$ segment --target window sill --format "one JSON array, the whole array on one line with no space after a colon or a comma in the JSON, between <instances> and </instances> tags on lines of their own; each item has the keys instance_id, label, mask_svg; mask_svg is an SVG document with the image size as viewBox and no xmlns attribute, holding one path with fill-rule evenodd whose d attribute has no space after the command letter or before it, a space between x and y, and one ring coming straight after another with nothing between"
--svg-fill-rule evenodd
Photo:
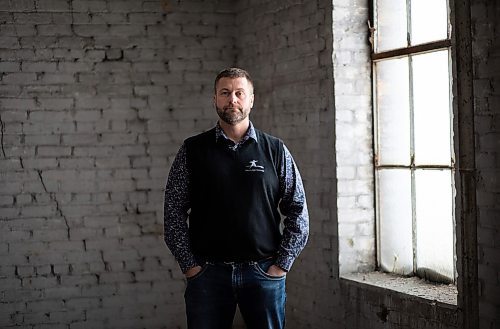
<instances>
[{"instance_id":1,"label":"window sill","mask_svg":"<svg viewBox=\"0 0 500 329\"><path fill-rule=\"evenodd\" d=\"M442 306L457 306L457 289L455 285L435 284L416 277L403 277L386 273L378 272L369 272L367 273L352 273L340 275L342 279L348 280L358 284L374 286L380 288L392 290L403 294L427 300L433 303L443 304Z\"/></svg>"}]
</instances>

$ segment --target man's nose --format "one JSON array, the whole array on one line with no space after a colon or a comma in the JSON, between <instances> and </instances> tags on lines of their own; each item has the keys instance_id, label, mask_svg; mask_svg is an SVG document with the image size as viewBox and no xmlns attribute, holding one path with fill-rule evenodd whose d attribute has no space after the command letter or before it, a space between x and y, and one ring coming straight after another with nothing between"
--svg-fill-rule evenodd
<instances>
[{"instance_id":1,"label":"man's nose","mask_svg":"<svg viewBox=\"0 0 500 329\"><path fill-rule=\"evenodd\" d=\"M235 93L231 93L230 97L230 101L231 103L235 103L239 100L238 99Z\"/></svg>"}]
</instances>

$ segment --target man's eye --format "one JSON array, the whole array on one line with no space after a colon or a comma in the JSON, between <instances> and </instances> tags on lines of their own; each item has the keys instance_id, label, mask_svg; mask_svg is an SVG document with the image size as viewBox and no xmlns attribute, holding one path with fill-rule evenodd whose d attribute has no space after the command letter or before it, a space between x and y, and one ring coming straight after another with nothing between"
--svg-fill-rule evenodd
<instances>
[{"instance_id":1,"label":"man's eye","mask_svg":"<svg viewBox=\"0 0 500 329\"><path fill-rule=\"evenodd\" d=\"M229 95L229 92L221 92L220 95L226 97Z\"/></svg>"}]
</instances>

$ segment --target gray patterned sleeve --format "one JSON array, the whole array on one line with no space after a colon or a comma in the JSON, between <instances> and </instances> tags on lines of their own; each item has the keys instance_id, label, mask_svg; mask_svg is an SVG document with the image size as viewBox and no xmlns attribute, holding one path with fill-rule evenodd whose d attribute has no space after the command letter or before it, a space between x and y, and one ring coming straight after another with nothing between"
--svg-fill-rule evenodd
<instances>
[{"instance_id":1,"label":"gray patterned sleeve","mask_svg":"<svg viewBox=\"0 0 500 329\"><path fill-rule=\"evenodd\" d=\"M197 265L190 247L190 243L187 223L188 211L190 207L189 190L190 178L186 158L186 148L184 143L179 150L174 160L166 183L164 205L164 238L166 244L176 259L183 273L189 269Z\"/></svg>"},{"instance_id":2,"label":"gray patterned sleeve","mask_svg":"<svg viewBox=\"0 0 500 329\"><path fill-rule=\"evenodd\" d=\"M307 241L309 232L309 217L304 189L301 177L297 167L288 149L283 144L284 152L280 175L280 190L282 197L279 207L282 214L285 216L284 223L283 235L276 263L280 267L287 271L289 271L294 261L304 247Z\"/></svg>"}]
</instances>

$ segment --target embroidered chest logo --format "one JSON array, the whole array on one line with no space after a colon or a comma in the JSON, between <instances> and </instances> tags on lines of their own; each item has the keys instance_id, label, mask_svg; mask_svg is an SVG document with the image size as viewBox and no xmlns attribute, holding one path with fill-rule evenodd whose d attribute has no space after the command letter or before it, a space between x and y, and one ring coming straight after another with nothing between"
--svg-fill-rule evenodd
<instances>
[{"instance_id":1,"label":"embroidered chest logo","mask_svg":"<svg viewBox=\"0 0 500 329\"><path fill-rule=\"evenodd\" d=\"M264 167L260 165L257 164L258 160L251 160L248 165L245 166L245 171L250 172L264 172Z\"/></svg>"}]
</instances>

